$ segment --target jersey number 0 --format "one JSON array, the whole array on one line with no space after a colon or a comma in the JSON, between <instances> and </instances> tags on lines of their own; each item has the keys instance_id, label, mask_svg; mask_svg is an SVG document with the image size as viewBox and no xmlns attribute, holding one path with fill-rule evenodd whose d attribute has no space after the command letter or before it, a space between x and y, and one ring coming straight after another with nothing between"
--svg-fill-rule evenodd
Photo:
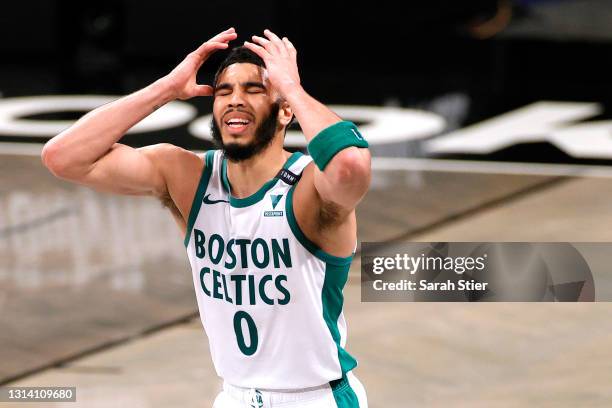
<instances>
[{"instance_id":1,"label":"jersey number 0","mask_svg":"<svg viewBox=\"0 0 612 408\"><path fill-rule=\"evenodd\" d=\"M258 343L258 339L257 328L253 319L246 311L239 311L235 313L233 320L233 324L238 346L242 353L248 356L253 355L257 349ZM243 335L242 324L242 320L246 321L249 333L250 345L247 346Z\"/></svg>"}]
</instances>

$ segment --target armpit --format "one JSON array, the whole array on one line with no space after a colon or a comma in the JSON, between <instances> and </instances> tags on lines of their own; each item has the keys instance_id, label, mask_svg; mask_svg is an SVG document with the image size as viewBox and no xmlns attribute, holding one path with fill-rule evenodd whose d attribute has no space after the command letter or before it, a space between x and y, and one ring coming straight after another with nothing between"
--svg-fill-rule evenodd
<instances>
[{"instance_id":1,"label":"armpit","mask_svg":"<svg viewBox=\"0 0 612 408\"><path fill-rule=\"evenodd\" d=\"M342 218L342 208L338 205L332 202L323 202L320 207L318 219L318 224L319 230L324 230L331 227L335 226L341 222Z\"/></svg>"},{"instance_id":2,"label":"armpit","mask_svg":"<svg viewBox=\"0 0 612 408\"><path fill-rule=\"evenodd\" d=\"M172 215L178 218L178 219L182 219L182 215L180 212L172 199L169 194L165 194L163 195L158 197L162 205L162 206L167 208L171 211Z\"/></svg>"}]
</instances>

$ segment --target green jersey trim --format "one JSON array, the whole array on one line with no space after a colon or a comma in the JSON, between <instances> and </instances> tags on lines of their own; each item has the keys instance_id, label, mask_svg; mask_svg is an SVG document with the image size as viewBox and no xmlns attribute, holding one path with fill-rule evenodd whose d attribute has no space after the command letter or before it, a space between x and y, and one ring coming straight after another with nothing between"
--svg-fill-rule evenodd
<instances>
[{"instance_id":1,"label":"green jersey trim","mask_svg":"<svg viewBox=\"0 0 612 408\"><path fill-rule=\"evenodd\" d=\"M322 294L323 317L337 348L338 358L341 370L341 379L331 382L330 384L334 390L334 397L338 407L359 407L356 395L350 387L346 374L357 366L357 362L340 344L341 338L337 322L343 307L343 289L348 279L348 274L350 265L334 265L327 263L325 269L325 273ZM348 392L341 392L347 385L349 388Z\"/></svg>"},{"instance_id":2,"label":"green jersey trim","mask_svg":"<svg viewBox=\"0 0 612 408\"><path fill-rule=\"evenodd\" d=\"M296 220L293 208L293 194L296 184L290 188L286 198L285 209L287 218L291 231L298 241L313 255L324 262L334 265L343 266L350 266L353 256L343 257L339 257L329 254L321 249L314 243L307 238L300 228Z\"/></svg>"},{"instance_id":3,"label":"green jersey trim","mask_svg":"<svg viewBox=\"0 0 612 408\"><path fill-rule=\"evenodd\" d=\"M192 204L189 215L184 242L185 247L188 246L191 235L191 233L201 207L203 197L207 189L212 172L213 167L215 150L208 150L205 155L205 162L203 170Z\"/></svg>"},{"instance_id":4,"label":"green jersey trim","mask_svg":"<svg viewBox=\"0 0 612 408\"><path fill-rule=\"evenodd\" d=\"M337 380L332 381L329 383L332 390L333 395L337 408L358 408L360 407L358 398L355 392L351 386L346 375L343 375L343 377Z\"/></svg>"},{"instance_id":5,"label":"green jersey trim","mask_svg":"<svg viewBox=\"0 0 612 408\"><path fill-rule=\"evenodd\" d=\"M241 208L250 206L262 200L267 192L274 187L279 180L275 178L268 181L257 191L248 197L242 198L236 198L231 195L231 188L227 174L227 159L224 157L222 161L221 173L222 183L224 188L228 194L230 206L234 207ZM288 169L292 165L303 155L301 152L294 152L287 160L283 166L284 169Z\"/></svg>"}]
</instances>

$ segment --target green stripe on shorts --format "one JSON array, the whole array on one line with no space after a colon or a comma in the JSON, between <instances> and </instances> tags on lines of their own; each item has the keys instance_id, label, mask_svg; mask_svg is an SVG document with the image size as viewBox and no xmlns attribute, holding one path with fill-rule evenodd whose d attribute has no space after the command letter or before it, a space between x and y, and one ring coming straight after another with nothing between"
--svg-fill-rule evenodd
<instances>
[{"instance_id":1,"label":"green stripe on shorts","mask_svg":"<svg viewBox=\"0 0 612 408\"><path fill-rule=\"evenodd\" d=\"M351 386L345 374L341 379L330 382L335 402L338 408L359 408L359 403L358 398Z\"/></svg>"}]
</instances>

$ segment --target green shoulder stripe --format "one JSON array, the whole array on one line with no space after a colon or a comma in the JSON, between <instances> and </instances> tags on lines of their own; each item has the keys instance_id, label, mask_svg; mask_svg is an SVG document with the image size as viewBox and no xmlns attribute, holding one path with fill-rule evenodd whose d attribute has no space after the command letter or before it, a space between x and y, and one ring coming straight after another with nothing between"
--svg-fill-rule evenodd
<instances>
[{"instance_id":1,"label":"green shoulder stripe","mask_svg":"<svg viewBox=\"0 0 612 408\"><path fill-rule=\"evenodd\" d=\"M314 243L307 238L298 225L293 209L293 195L296 184L290 188L290 189L287 195L285 205L286 215L291 231L298 241L312 254L319 259L329 264L343 266L350 265L353 257L352 256L346 257L339 257L329 254L321 249Z\"/></svg>"},{"instance_id":2,"label":"green shoulder stripe","mask_svg":"<svg viewBox=\"0 0 612 408\"><path fill-rule=\"evenodd\" d=\"M213 167L215 150L208 150L205 155L205 163L201 177L192 204L189 215L184 242L185 247L188 246L192 230L202 204L202 200L208 186L210 178L212 173Z\"/></svg>"}]
</instances>

